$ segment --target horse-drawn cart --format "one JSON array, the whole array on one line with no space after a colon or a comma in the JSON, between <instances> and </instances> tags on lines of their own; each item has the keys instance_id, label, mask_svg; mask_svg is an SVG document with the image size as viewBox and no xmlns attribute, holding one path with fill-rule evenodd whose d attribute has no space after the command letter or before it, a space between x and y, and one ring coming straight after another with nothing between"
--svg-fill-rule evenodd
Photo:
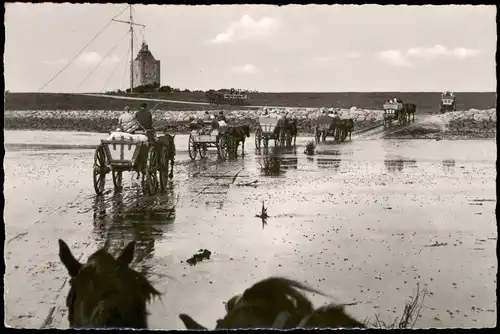
<instances>
[{"instance_id":1,"label":"horse-drawn cart","mask_svg":"<svg viewBox=\"0 0 500 334\"><path fill-rule=\"evenodd\" d=\"M232 142L230 136L229 137L227 127L220 127L217 129L211 130L200 128L192 130L189 137L188 148L188 152L191 159L195 160L198 153L202 159L207 156L207 150L209 147L213 147L217 148L218 157L223 161L227 158L229 149L231 148Z\"/></svg>"},{"instance_id":2,"label":"horse-drawn cart","mask_svg":"<svg viewBox=\"0 0 500 334\"><path fill-rule=\"evenodd\" d=\"M446 94L446 95L443 94L441 98L440 107L440 112L443 113L447 112L448 111L456 111L456 103L455 96L450 94Z\"/></svg>"},{"instance_id":3,"label":"horse-drawn cart","mask_svg":"<svg viewBox=\"0 0 500 334\"><path fill-rule=\"evenodd\" d=\"M262 115L259 119L259 126L256 131L255 136L255 148L260 149L262 141L264 148L268 148L269 140L275 140L275 146L279 145L277 144L283 145L285 141L285 130L283 124L283 119L279 118L262 117Z\"/></svg>"},{"instance_id":4,"label":"horse-drawn cart","mask_svg":"<svg viewBox=\"0 0 500 334\"><path fill-rule=\"evenodd\" d=\"M175 146L170 147L156 140L156 135L152 131L139 134L131 134L123 132L114 132L105 140L101 140L101 144L95 149L93 172L93 181L95 192L99 195L103 193L105 188L106 174L111 173L115 191L122 188L123 172L130 172L143 173L142 183L143 189L145 194L152 194L156 192L160 186L162 192L166 187L169 175L169 160L173 160L173 156L176 152L169 152L169 149L175 151Z\"/></svg>"},{"instance_id":5,"label":"horse-drawn cart","mask_svg":"<svg viewBox=\"0 0 500 334\"><path fill-rule=\"evenodd\" d=\"M341 120L339 117L333 117L326 115L321 115L316 120L316 125L314 133L314 136L317 142L326 140L327 136L332 136L335 141L339 141L341 138L340 134L341 130L340 126Z\"/></svg>"},{"instance_id":6,"label":"horse-drawn cart","mask_svg":"<svg viewBox=\"0 0 500 334\"><path fill-rule=\"evenodd\" d=\"M388 126L392 125L392 120L398 120L399 125L406 123L407 119L405 111L404 104L400 102L395 103L394 102L390 103L386 103L383 105L384 111L384 126Z\"/></svg>"}]
</instances>

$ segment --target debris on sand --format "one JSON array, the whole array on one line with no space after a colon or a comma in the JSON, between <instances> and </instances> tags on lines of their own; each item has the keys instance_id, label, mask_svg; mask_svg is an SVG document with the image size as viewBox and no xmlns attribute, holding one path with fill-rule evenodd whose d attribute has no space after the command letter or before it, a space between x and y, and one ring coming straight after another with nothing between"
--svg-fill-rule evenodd
<instances>
[{"instance_id":1,"label":"debris on sand","mask_svg":"<svg viewBox=\"0 0 500 334\"><path fill-rule=\"evenodd\" d=\"M257 187L258 180L254 180L254 181L245 183L241 183L235 185L239 187L249 186L253 187Z\"/></svg>"},{"instance_id":2,"label":"debris on sand","mask_svg":"<svg viewBox=\"0 0 500 334\"><path fill-rule=\"evenodd\" d=\"M314 141L309 141L306 145L304 153L307 155L314 155L316 146Z\"/></svg>"},{"instance_id":3,"label":"debris on sand","mask_svg":"<svg viewBox=\"0 0 500 334\"><path fill-rule=\"evenodd\" d=\"M262 206L261 213L255 216L262 219L266 219L270 217L268 216L267 212L267 208L265 208L264 201L262 201Z\"/></svg>"},{"instance_id":4,"label":"debris on sand","mask_svg":"<svg viewBox=\"0 0 500 334\"><path fill-rule=\"evenodd\" d=\"M212 252L206 249L200 249L199 251L190 258L185 261L190 265L193 266L200 262L204 260L209 260Z\"/></svg>"},{"instance_id":5,"label":"debris on sand","mask_svg":"<svg viewBox=\"0 0 500 334\"><path fill-rule=\"evenodd\" d=\"M267 220L269 217L267 213L267 208L265 208L264 201L262 201L262 204L261 213L256 215L256 217L260 218L262 221L262 227L263 229L266 224L267 226Z\"/></svg>"},{"instance_id":6,"label":"debris on sand","mask_svg":"<svg viewBox=\"0 0 500 334\"><path fill-rule=\"evenodd\" d=\"M259 164L261 165L261 169L265 174L270 175L277 175L281 173L282 172L281 168L282 162L282 160L276 152L274 149L273 151L269 156L265 156L262 161L262 164L260 161Z\"/></svg>"},{"instance_id":7,"label":"debris on sand","mask_svg":"<svg viewBox=\"0 0 500 334\"><path fill-rule=\"evenodd\" d=\"M429 245L425 245L425 247L434 247L445 246L449 244L444 242L442 243L440 243L436 241L434 244Z\"/></svg>"}]
</instances>

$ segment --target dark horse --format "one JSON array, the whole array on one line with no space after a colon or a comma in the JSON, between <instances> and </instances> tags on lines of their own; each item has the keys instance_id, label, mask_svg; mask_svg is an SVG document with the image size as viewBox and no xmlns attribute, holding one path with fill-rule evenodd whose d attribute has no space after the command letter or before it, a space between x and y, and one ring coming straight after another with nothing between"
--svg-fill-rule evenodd
<instances>
[{"instance_id":1,"label":"dark horse","mask_svg":"<svg viewBox=\"0 0 500 334\"><path fill-rule=\"evenodd\" d=\"M174 142L175 135L165 134L165 135L158 137L156 142L158 150L160 154L160 159L158 160L164 159L167 170L165 174L168 174L168 178L173 178L174 163L175 159L176 152L175 141ZM170 168L168 168L169 163L170 161ZM164 154L164 156L161 155Z\"/></svg>"},{"instance_id":2,"label":"dark horse","mask_svg":"<svg viewBox=\"0 0 500 334\"><path fill-rule=\"evenodd\" d=\"M116 259L104 248L100 249L91 255L85 264L81 264L73 255L65 242L59 239L59 258L68 271L70 278L70 289L66 301L68 309L68 319L71 327L99 328L120 327L140 329L147 328L147 318L146 303L160 294L148 281L142 274L130 268L129 264L133 261L135 246L135 242L130 242Z\"/></svg>"},{"instance_id":3,"label":"dark horse","mask_svg":"<svg viewBox=\"0 0 500 334\"><path fill-rule=\"evenodd\" d=\"M163 160L167 169L165 172L169 178L173 178L174 162L176 153L175 140L174 142L175 135L166 134L162 136L156 138L154 134L156 130L151 130L146 133L149 143L154 143L157 149L158 157L157 162L159 163ZM138 163L138 171L136 175L136 179L139 179L141 171L143 180L144 182L145 173L144 169L147 163L148 155L147 147L142 147L139 152L139 155L137 159ZM168 166L170 161L170 168Z\"/></svg>"},{"instance_id":4,"label":"dark horse","mask_svg":"<svg viewBox=\"0 0 500 334\"><path fill-rule=\"evenodd\" d=\"M233 152L233 156L236 157L239 144L240 144L241 141L242 147L242 156L244 156L244 152L245 138L251 137L250 136L250 127L247 125L243 125L241 126L237 126L229 128L228 132L229 136L231 136L233 140L233 144L234 144L232 148L234 150Z\"/></svg>"},{"instance_id":5,"label":"dark horse","mask_svg":"<svg viewBox=\"0 0 500 334\"><path fill-rule=\"evenodd\" d=\"M301 291L311 292L326 296L321 292L296 281L280 277L270 277L255 284L242 294L232 297L226 304L226 314L224 318L217 320L216 329L253 328L263 328L290 329L299 327L306 328L318 327L323 328L345 328L352 327L365 328L364 324L354 319L345 313L343 306L332 304L315 309L309 299ZM180 317L187 329L207 329L186 314L181 314Z\"/></svg>"},{"instance_id":6,"label":"dark horse","mask_svg":"<svg viewBox=\"0 0 500 334\"><path fill-rule=\"evenodd\" d=\"M404 109L405 107L408 122L410 121L410 117L412 116L412 120L414 123L415 119L415 114L417 106L415 104L411 103L405 103L404 105Z\"/></svg>"},{"instance_id":7,"label":"dark horse","mask_svg":"<svg viewBox=\"0 0 500 334\"><path fill-rule=\"evenodd\" d=\"M293 119L285 119L284 125L285 129L285 133L289 134L287 135L286 135L288 140L287 141L287 146L290 146L293 139L293 146L297 145L296 144L296 140L298 129L297 123L297 119L295 118L291 118Z\"/></svg>"},{"instance_id":8,"label":"dark horse","mask_svg":"<svg viewBox=\"0 0 500 334\"><path fill-rule=\"evenodd\" d=\"M344 119L340 121L339 127L341 134L341 140L344 141L348 136L350 141L351 139L352 131L354 127L354 123L353 119L349 118L350 119Z\"/></svg>"}]
</instances>

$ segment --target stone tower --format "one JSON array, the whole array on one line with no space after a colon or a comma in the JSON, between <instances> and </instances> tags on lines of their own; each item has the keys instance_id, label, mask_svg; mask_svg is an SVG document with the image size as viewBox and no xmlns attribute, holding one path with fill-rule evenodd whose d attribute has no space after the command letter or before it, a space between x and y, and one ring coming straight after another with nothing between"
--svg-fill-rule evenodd
<instances>
[{"instance_id":1,"label":"stone tower","mask_svg":"<svg viewBox=\"0 0 500 334\"><path fill-rule=\"evenodd\" d=\"M147 43L143 41L141 49L138 53L134 61L134 88L140 86L151 84L156 84L160 87L160 61L155 59L148 47Z\"/></svg>"}]
</instances>

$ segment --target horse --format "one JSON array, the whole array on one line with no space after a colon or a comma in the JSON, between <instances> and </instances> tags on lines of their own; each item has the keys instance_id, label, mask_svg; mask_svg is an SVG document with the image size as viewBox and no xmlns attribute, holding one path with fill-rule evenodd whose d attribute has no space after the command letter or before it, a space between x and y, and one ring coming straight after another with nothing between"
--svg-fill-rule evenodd
<instances>
[{"instance_id":1,"label":"horse","mask_svg":"<svg viewBox=\"0 0 500 334\"><path fill-rule=\"evenodd\" d=\"M71 328L127 328L140 329L147 328L147 316L146 303L153 298L161 295L142 274L130 268L129 264L133 261L135 246L135 242L130 242L116 259L106 250L106 246L96 251L90 256L85 264L80 263L73 255L65 242L59 238L59 258L69 273L70 279L70 288L66 300L66 305L68 309L68 320Z\"/></svg>"},{"instance_id":2,"label":"horse","mask_svg":"<svg viewBox=\"0 0 500 334\"><path fill-rule=\"evenodd\" d=\"M316 327L325 328L354 327L362 328L366 326L345 313L343 306L331 304L315 309L310 301L301 291L305 291L327 296L321 292L297 281L281 277L271 277L256 283L240 295L233 296L226 304L226 314L224 318L217 320L216 329L253 328L267 328L284 329ZM180 314L179 317L187 329L207 329L186 314Z\"/></svg>"},{"instance_id":3,"label":"horse","mask_svg":"<svg viewBox=\"0 0 500 334\"><path fill-rule=\"evenodd\" d=\"M170 170L168 174L169 178L172 179L173 177L174 164L176 152L175 142L174 137L175 139L175 135L165 134L164 135L157 138L156 141L157 149L158 147L158 152L161 152L160 147L163 146L166 148L167 154L165 158L166 158L167 164L166 162L167 170L168 172L168 162L170 162ZM161 157L158 159L158 163L160 161Z\"/></svg>"},{"instance_id":4,"label":"horse","mask_svg":"<svg viewBox=\"0 0 500 334\"><path fill-rule=\"evenodd\" d=\"M351 140L352 131L354 127L354 123L353 119L349 118L350 119L344 119L340 122L339 126L341 134L341 140L344 141L349 135L349 140Z\"/></svg>"},{"instance_id":5,"label":"horse","mask_svg":"<svg viewBox=\"0 0 500 334\"><path fill-rule=\"evenodd\" d=\"M293 138L293 144L295 147L296 143L296 139L298 130L297 123L297 119L295 118L291 118L293 119L285 119L284 125L285 129L285 132L288 132L289 136L290 136L288 141L287 139L287 145L291 145L291 144Z\"/></svg>"},{"instance_id":6,"label":"horse","mask_svg":"<svg viewBox=\"0 0 500 334\"><path fill-rule=\"evenodd\" d=\"M417 108L415 104L411 103L405 103L404 105L404 109L405 107L408 122L410 122L410 116L412 116L412 120L414 123L415 119L415 115L416 109Z\"/></svg>"},{"instance_id":7,"label":"horse","mask_svg":"<svg viewBox=\"0 0 500 334\"><path fill-rule=\"evenodd\" d=\"M242 147L242 156L244 156L244 152L245 138L251 137L250 136L250 127L247 125L243 125L241 126L237 126L229 128L228 133L228 135L232 137L234 145L233 144L234 153L233 151L234 156L237 156L237 153L238 147L241 141Z\"/></svg>"}]
</instances>

